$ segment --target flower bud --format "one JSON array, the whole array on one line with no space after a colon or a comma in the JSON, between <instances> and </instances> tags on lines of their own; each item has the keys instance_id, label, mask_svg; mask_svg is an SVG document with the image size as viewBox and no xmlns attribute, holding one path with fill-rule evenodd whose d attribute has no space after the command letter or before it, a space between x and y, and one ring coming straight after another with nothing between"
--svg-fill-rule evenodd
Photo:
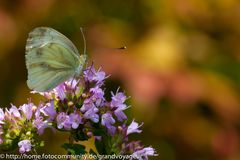
<instances>
[{"instance_id":1,"label":"flower bud","mask_svg":"<svg viewBox=\"0 0 240 160\"><path fill-rule=\"evenodd\" d=\"M87 132L87 135L90 139L93 135L93 133L91 132Z\"/></svg>"},{"instance_id":2,"label":"flower bud","mask_svg":"<svg viewBox=\"0 0 240 160\"><path fill-rule=\"evenodd\" d=\"M34 113L37 109L37 106L34 105L32 108L32 110Z\"/></svg>"},{"instance_id":3,"label":"flower bud","mask_svg":"<svg viewBox=\"0 0 240 160\"><path fill-rule=\"evenodd\" d=\"M29 131L25 134L28 136L32 135L31 134L31 131Z\"/></svg>"},{"instance_id":4,"label":"flower bud","mask_svg":"<svg viewBox=\"0 0 240 160\"><path fill-rule=\"evenodd\" d=\"M83 93L82 96L83 98L87 98L88 97L86 93Z\"/></svg>"},{"instance_id":5,"label":"flower bud","mask_svg":"<svg viewBox=\"0 0 240 160\"><path fill-rule=\"evenodd\" d=\"M75 104L71 101L68 102L68 107L73 107L74 105Z\"/></svg>"},{"instance_id":6,"label":"flower bud","mask_svg":"<svg viewBox=\"0 0 240 160\"><path fill-rule=\"evenodd\" d=\"M122 132L123 130L124 129L120 126L117 127L119 132Z\"/></svg>"}]
</instances>

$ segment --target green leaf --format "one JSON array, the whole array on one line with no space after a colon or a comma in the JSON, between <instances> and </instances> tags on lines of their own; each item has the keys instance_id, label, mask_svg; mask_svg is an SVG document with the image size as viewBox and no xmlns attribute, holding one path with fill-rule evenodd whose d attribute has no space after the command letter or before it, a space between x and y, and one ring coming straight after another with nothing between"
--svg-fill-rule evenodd
<instances>
[{"instance_id":1,"label":"green leaf","mask_svg":"<svg viewBox=\"0 0 240 160\"><path fill-rule=\"evenodd\" d=\"M73 132L71 133L75 141L85 141L89 139L89 138L83 131L82 133L82 128L81 130L82 126L80 126L79 129L71 131Z\"/></svg>"},{"instance_id":2,"label":"green leaf","mask_svg":"<svg viewBox=\"0 0 240 160\"><path fill-rule=\"evenodd\" d=\"M14 139L5 139L4 141L0 146L0 150L7 151L12 151L18 148L19 137L18 137Z\"/></svg>"},{"instance_id":3,"label":"green leaf","mask_svg":"<svg viewBox=\"0 0 240 160\"><path fill-rule=\"evenodd\" d=\"M97 155L97 153L96 153L91 149L90 148L89 154L91 155ZM95 159L98 160L98 159L99 158ZM97 157L98 156L96 156L96 157Z\"/></svg>"},{"instance_id":4,"label":"green leaf","mask_svg":"<svg viewBox=\"0 0 240 160\"><path fill-rule=\"evenodd\" d=\"M97 155L91 148L89 152L89 153L93 155Z\"/></svg>"},{"instance_id":5,"label":"green leaf","mask_svg":"<svg viewBox=\"0 0 240 160\"><path fill-rule=\"evenodd\" d=\"M82 155L87 153L85 149L86 147L80 144L74 144L64 143L62 146L66 151L72 155Z\"/></svg>"},{"instance_id":6,"label":"green leaf","mask_svg":"<svg viewBox=\"0 0 240 160\"><path fill-rule=\"evenodd\" d=\"M95 145L97 150L99 154L103 154L101 155L107 154L106 144L108 140L106 130L102 128L100 128L97 124L93 124L95 128L95 130L93 132L94 136L100 136L101 138L101 140L100 141L96 140L95 141Z\"/></svg>"},{"instance_id":7,"label":"green leaf","mask_svg":"<svg viewBox=\"0 0 240 160\"><path fill-rule=\"evenodd\" d=\"M106 131L103 129L95 129L93 132L94 136L106 136Z\"/></svg>"},{"instance_id":8,"label":"green leaf","mask_svg":"<svg viewBox=\"0 0 240 160\"><path fill-rule=\"evenodd\" d=\"M99 154L103 155L107 154L107 152L105 148L106 147L103 141L101 141L95 140L95 144L96 148L99 153Z\"/></svg>"}]
</instances>

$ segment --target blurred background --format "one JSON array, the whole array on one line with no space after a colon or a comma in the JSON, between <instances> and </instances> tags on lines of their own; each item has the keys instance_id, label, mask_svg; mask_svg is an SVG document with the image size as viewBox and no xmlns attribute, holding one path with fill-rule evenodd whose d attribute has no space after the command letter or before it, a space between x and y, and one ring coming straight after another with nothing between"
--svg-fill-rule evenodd
<instances>
[{"instance_id":1,"label":"blurred background","mask_svg":"<svg viewBox=\"0 0 240 160\"><path fill-rule=\"evenodd\" d=\"M129 116L144 124L142 134L130 137L132 139L141 139L146 146L152 145L157 151L160 157L154 157L149 159L164 160L240 160L240 154L240 20L240 2L236 0L211 0L207 1L199 0L133 0L127 1L119 0L113 1L99 0L64 0L60 1L54 0L0 0L0 107L8 107L11 103L19 105L27 102L27 98L31 97L37 103L41 97L31 94L26 84L27 74L24 57L26 40L29 32L34 28L40 26L53 27L71 39L81 52L83 51L83 43L79 27L83 27L87 42L87 50L89 57L89 62L94 62L95 66L103 68L110 77L106 82L106 91L110 96L110 90L115 90L120 86L122 91L132 98L127 101L132 107L127 111ZM47 135L42 137L46 140L46 147L42 152L53 153L64 153L60 146L62 142L67 140L63 134L55 134L51 131L47 131ZM126 50L115 49L123 46L127 46Z\"/></svg>"}]
</instances>

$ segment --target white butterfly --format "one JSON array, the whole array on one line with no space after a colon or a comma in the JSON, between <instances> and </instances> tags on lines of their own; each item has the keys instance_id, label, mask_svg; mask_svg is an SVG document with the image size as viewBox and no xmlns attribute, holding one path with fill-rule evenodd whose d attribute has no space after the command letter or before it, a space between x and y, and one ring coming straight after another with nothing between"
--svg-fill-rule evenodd
<instances>
[{"instance_id":1,"label":"white butterfly","mask_svg":"<svg viewBox=\"0 0 240 160\"><path fill-rule=\"evenodd\" d=\"M81 74L85 65L87 57L84 50L84 54L80 55L78 51L72 42L66 37L62 34L55 30L51 28L45 27L38 27L29 33L26 46L26 54L25 56L26 60L26 64L28 72L28 78L27 83L29 88L39 92L43 92L51 90L61 83L73 77L78 76Z\"/></svg>"}]
</instances>

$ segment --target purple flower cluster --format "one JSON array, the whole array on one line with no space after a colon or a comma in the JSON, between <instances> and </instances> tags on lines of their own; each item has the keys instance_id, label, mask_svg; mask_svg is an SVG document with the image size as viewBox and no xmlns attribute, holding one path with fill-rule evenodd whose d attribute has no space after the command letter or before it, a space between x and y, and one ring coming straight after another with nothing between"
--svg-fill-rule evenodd
<instances>
[{"instance_id":1,"label":"purple flower cluster","mask_svg":"<svg viewBox=\"0 0 240 160\"><path fill-rule=\"evenodd\" d=\"M104 92L103 88L105 79L107 78L105 72L100 70L95 70L93 66L86 68L82 75L76 79L71 79L59 85L51 91L39 93L46 98L46 102L42 103L42 102L37 106L30 102L19 107L13 106L9 109L0 109L0 144L4 146L13 146L13 139L19 139L18 144L14 144L19 148L20 153L28 152L40 144L37 140L36 137L43 134L45 129L48 127L62 131L68 131L74 137L73 141L86 140L94 135L96 141L109 141L102 144L107 144L110 146L105 146L106 148L110 148L118 153L132 155L138 159L147 159L148 156L156 156L155 151L152 147L148 147L144 148L138 141L128 142L128 135L134 133L139 133L143 132L139 129L143 124L139 125L133 120L130 125L126 125L128 118L124 112L129 107L125 102L127 98L124 93L117 90L117 92L112 94L111 100L107 101L104 97ZM111 140L106 139L105 133L111 137ZM38 93L38 92L33 91L33 93ZM96 132L100 130L103 132ZM12 137L8 138L10 134Z\"/></svg>"},{"instance_id":2,"label":"purple flower cluster","mask_svg":"<svg viewBox=\"0 0 240 160\"><path fill-rule=\"evenodd\" d=\"M6 148L10 146L14 146L14 139L21 139L18 143L19 151L21 153L23 153L31 151L32 142L33 143L35 143L32 135L32 134L36 133L40 135L43 134L45 128L50 127L49 122L51 121L47 120L47 117L43 111L44 108L46 110L51 107L46 104L45 105L41 104L37 107L33 103L29 102L29 103L23 105L17 108L16 106L12 105L9 109L5 107L5 111L2 109L0 109L0 143L3 148Z\"/></svg>"}]
</instances>

